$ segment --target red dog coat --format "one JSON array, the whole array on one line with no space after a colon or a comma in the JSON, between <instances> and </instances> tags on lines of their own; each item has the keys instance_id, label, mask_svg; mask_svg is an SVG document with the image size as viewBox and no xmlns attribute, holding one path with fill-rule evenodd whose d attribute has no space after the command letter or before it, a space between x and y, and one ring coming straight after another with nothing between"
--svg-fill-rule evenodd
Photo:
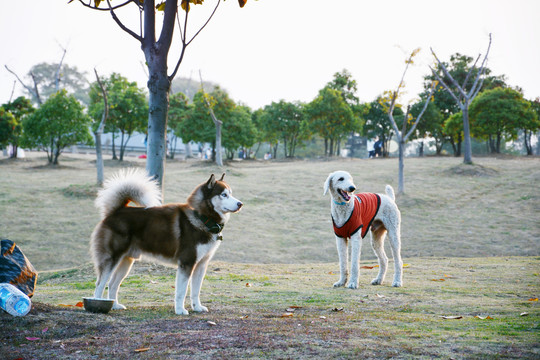
<instances>
[{"instance_id":1,"label":"red dog coat","mask_svg":"<svg viewBox=\"0 0 540 360\"><path fill-rule=\"evenodd\" d=\"M380 197L378 194L370 193L360 193L355 195L355 200L354 209L346 223L342 227L337 227L333 218L332 220L335 234L339 237L344 238L349 238L357 232L362 227L361 237L364 238L370 228L375 217L378 212L380 205Z\"/></svg>"}]
</instances>

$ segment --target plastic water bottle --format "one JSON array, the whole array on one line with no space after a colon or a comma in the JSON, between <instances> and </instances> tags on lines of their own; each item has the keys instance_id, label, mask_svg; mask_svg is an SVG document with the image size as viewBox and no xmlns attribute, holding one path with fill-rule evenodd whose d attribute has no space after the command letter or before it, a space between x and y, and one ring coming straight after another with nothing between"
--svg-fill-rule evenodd
<instances>
[{"instance_id":1,"label":"plastic water bottle","mask_svg":"<svg viewBox=\"0 0 540 360\"><path fill-rule=\"evenodd\" d=\"M10 314L14 316L24 316L30 311L31 307L31 301L29 297L17 288L11 284L7 283L0 283L0 307L4 310Z\"/></svg>"}]
</instances>

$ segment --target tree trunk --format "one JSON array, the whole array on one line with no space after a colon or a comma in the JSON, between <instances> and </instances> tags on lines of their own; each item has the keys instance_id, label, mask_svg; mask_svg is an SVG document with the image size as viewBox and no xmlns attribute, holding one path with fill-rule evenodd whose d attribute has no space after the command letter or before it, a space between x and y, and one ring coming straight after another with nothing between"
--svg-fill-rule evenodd
<instances>
[{"instance_id":1,"label":"tree trunk","mask_svg":"<svg viewBox=\"0 0 540 360\"><path fill-rule=\"evenodd\" d=\"M124 141L124 132L121 132L120 152L120 156L119 161L123 161L124 153L126 144L125 146Z\"/></svg>"},{"instance_id":2,"label":"tree trunk","mask_svg":"<svg viewBox=\"0 0 540 360\"><path fill-rule=\"evenodd\" d=\"M398 182L398 194L403 194L404 192L404 150L405 144L403 140L398 137L399 145L399 161Z\"/></svg>"},{"instance_id":3,"label":"tree trunk","mask_svg":"<svg viewBox=\"0 0 540 360\"><path fill-rule=\"evenodd\" d=\"M328 138L324 138L324 156L327 157L328 155Z\"/></svg>"},{"instance_id":4,"label":"tree trunk","mask_svg":"<svg viewBox=\"0 0 540 360\"><path fill-rule=\"evenodd\" d=\"M115 139L115 132L113 129L112 136L112 159L114 160L118 160L118 158L116 154Z\"/></svg>"},{"instance_id":5,"label":"tree trunk","mask_svg":"<svg viewBox=\"0 0 540 360\"><path fill-rule=\"evenodd\" d=\"M97 179L97 183L100 187L103 183L104 179L104 166L102 152L102 143L101 139L103 128L102 130L101 125L95 133L94 132L95 137L96 153L96 159Z\"/></svg>"},{"instance_id":6,"label":"tree trunk","mask_svg":"<svg viewBox=\"0 0 540 360\"><path fill-rule=\"evenodd\" d=\"M469 105L466 101L462 108L463 120L464 145L464 164L472 164L472 148L470 132L469 119Z\"/></svg>"},{"instance_id":7,"label":"tree trunk","mask_svg":"<svg viewBox=\"0 0 540 360\"><path fill-rule=\"evenodd\" d=\"M216 130L216 163L219 167L223 167L222 153L221 148L222 148L221 141L221 133L222 121L218 120L214 117Z\"/></svg>"},{"instance_id":8,"label":"tree trunk","mask_svg":"<svg viewBox=\"0 0 540 360\"><path fill-rule=\"evenodd\" d=\"M424 141L420 141L419 152L419 157L423 157L424 155Z\"/></svg>"},{"instance_id":9,"label":"tree trunk","mask_svg":"<svg viewBox=\"0 0 540 360\"><path fill-rule=\"evenodd\" d=\"M146 170L148 174L158 181L163 192L163 182L165 167L166 151L166 138L169 98L170 82L167 73L166 55L164 60L157 50L152 49L149 54L145 52L149 70L149 79L148 83L149 95L148 141Z\"/></svg>"},{"instance_id":10,"label":"tree trunk","mask_svg":"<svg viewBox=\"0 0 540 360\"><path fill-rule=\"evenodd\" d=\"M524 130L524 143L526 150L526 154L528 155L532 155L532 147L531 143L532 131L530 131Z\"/></svg>"}]
</instances>

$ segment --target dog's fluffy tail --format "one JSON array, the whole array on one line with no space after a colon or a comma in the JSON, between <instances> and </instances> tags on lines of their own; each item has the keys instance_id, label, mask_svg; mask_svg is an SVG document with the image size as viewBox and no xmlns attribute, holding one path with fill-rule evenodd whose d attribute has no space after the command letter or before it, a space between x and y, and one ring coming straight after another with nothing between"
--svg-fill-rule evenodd
<instances>
[{"instance_id":1,"label":"dog's fluffy tail","mask_svg":"<svg viewBox=\"0 0 540 360\"><path fill-rule=\"evenodd\" d=\"M149 207L157 206L161 205L161 192L157 181L151 179L143 169L131 168L120 171L105 181L103 187L99 192L95 201L95 205L99 210L102 218L104 218L120 208L124 207L130 202L134 202L140 206Z\"/></svg>"},{"instance_id":2,"label":"dog's fluffy tail","mask_svg":"<svg viewBox=\"0 0 540 360\"><path fill-rule=\"evenodd\" d=\"M395 195L393 187L390 185L386 185L385 190L388 197L390 197L395 203Z\"/></svg>"}]
</instances>

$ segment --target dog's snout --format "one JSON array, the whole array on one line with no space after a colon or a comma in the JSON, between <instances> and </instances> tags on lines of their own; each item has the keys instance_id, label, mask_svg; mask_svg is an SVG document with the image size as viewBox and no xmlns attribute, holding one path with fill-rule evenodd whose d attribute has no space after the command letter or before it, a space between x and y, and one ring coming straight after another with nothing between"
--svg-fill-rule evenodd
<instances>
[{"instance_id":1,"label":"dog's snout","mask_svg":"<svg viewBox=\"0 0 540 360\"><path fill-rule=\"evenodd\" d=\"M243 203L239 201L237 204L238 209L240 209L243 205Z\"/></svg>"},{"instance_id":2,"label":"dog's snout","mask_svg":"<svg viewBox=\"0 0 540 360\"><path fill-rule=\"evenodd\" d=\"M350 186L349 188L349 192L353 192L357 189L353 186Z\"/></svg>"}]
</instances>

